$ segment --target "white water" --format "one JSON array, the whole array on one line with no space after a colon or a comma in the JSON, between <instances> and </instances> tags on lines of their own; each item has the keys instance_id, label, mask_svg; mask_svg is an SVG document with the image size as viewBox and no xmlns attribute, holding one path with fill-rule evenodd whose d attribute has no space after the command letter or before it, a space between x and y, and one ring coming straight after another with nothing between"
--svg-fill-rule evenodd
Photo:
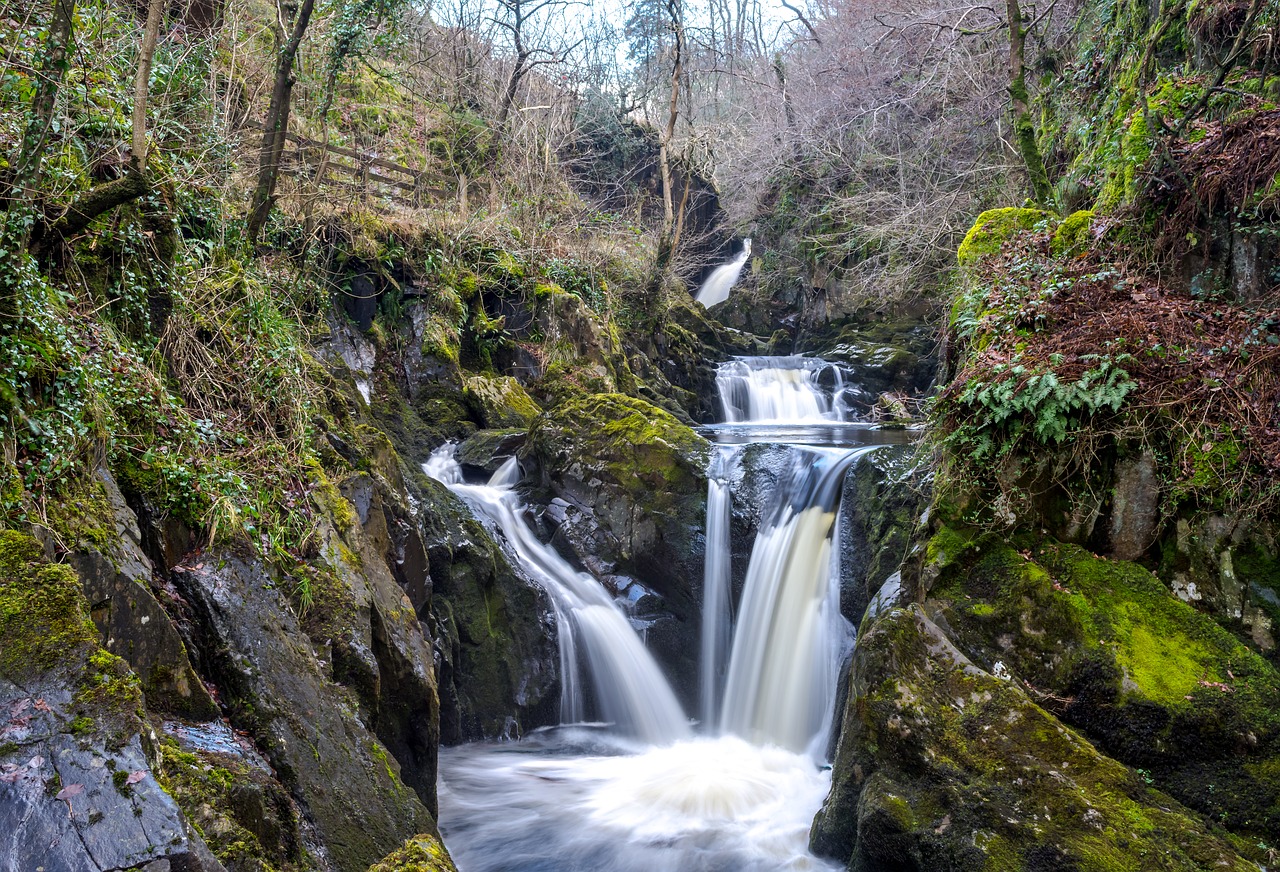
<instances>
[{"instance_id":1,"label":"white water","mask_svg":"<svg viewBox=\"0 0 1280 872\"><path fill-rule=\"evenodd\" d=\"M721 364L717 373L717 386L726 423L822 423L844 421L849 417L844 395L846 387L840 368L821 360L797 356L780 357L736 358ZM821 383L824 378L832 382L828 390Z\"/></svg>"},{"instance_id":2,"label":"white water","mask_svg":"<svg viewBox=\"0 0 1280 872\"><path fill-rule=\"evenodd\" d=\"M853 637L840 612L834 524L844 470L867 450L795 450L794 466L778 485L773 505L764 516L747 573L736 633L732 633L731 487L740 451L720 445L708 470L707 551L704 582L700 707L705 735L694 738L658 668L598 581L573 569L532 534L512 489L520 476L513 459L484 486L464 484L450 447L435 453L424 467L497 525L529 575L549 591L557 612L565 692L562 722L581 722L585 705L578 689L576 644L582 644L599 706L624 735L584 725L536 731L519 742L441 749L440 826L461 872L763 872L838 869L808 853L808 829L831 784L822 765L832 726L839 668ZM733 362L721 370L720 389L729 422L823 421L839 428L844 420L839 372L818 360L778 358Z\"/></svg>"},{"instance_id":3,"label":"white water","mask_svg":"<svg viewBox=\"0 0 1280 872\"><path fill-rule=\"evenodd\" d=\"M449 443L437 450L423 466L424 472L447 486L497 525L525 571L549 594L555 608L560 641L562 688L562 719L569 723L581 721L585 707L577 667L579 642L584 649L595 693L603 716L626 734L650 744L667 744L692 735L689 724L666 679L619 607L595 578L572 568L553 548L539 541L521 515L524 509L513 489L520 476L516 458L510 458L484 486L463 484L460 467L453 458L455 445Z\"/></svg>"},{"instance_id":4,"label":"white water","mask_svg":"<svg viewBox=\"0 0 1280 872\"><path fill-rule=\"evenodd\" d=\"M829 789L830 772L819 770L808 757L776 748L753 745L737 737L695 738L659 748L631 749L585 730L558 730L531 736L519 743L441 749L440 825L457 865L464 872L766 872L813 870L833 872L841 867L813 857L806 848L812 818Z\"/></svg>"},{"instance_id":5,"label":"white water","mask_svg":"<svg viewBox=\"0 0 1280 872\"><path fill-rule=\"evenodd\" d=\"M708 471L708 496L706 514L706 554L704 570L700 670L700 713L703 725L710 726L716 724L731 639L731 549L730 544L731 506L730 488L732 475L740 454L740 448L720 445L713 455Z\"/></svg>"},{"instance_id":6,"label":"white water","mask_svg":"<svg viewBox=\"0 0 1280 872\"><path fill-rule=\"evenodd\" d=\"M695 297L696 302L700 303L708 309L725 301L740 275L751 253L751 238L745 238L742 250L729 261L714 270L705 281Z\"/></svg>"},{"instance_id":7,"label":"white water","mask_svg":"<svg viewBox=\"0 0 1280 872\"><path fill-rule=\"evenodd\" d=\"M773 508L758 532L746 578L732 650L723 706L722 729L756 742L767 742L821 759L828 745L840 665L852 645L852 628L839 612L838 566L833 560L833 530L844 471L872 446L851 451L825 452L796 451L788 480L780 481Z\"/></svg>"}]
</instances>

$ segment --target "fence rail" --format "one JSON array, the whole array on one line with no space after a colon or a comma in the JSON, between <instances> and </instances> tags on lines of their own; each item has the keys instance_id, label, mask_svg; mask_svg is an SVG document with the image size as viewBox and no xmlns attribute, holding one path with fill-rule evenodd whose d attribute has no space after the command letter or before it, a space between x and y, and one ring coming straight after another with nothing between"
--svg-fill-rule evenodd
<instances>
[{"instance_id":1,"label":"fence rail","mask_svg":"<svg viewBox=\"0 0 1280 872\"><path fill-rule=\"evenodd\" d=\"M282 156L280 173L291 177L308 179L316 185L330 185L364 195L378 197L413 207L420 207L429 199L445 199L454 196L451 191L425 185L425 171L401 165L373 155L313 139L290 132L286 134L286 148ZM263 126L256 122L246 122L242 127L260 132ZM307 151L319 151L323 156L319 159L309 158ZM350 159L355 163L332 159L333 155ZM391 192L376 190L375 185L391 188ZM344 175L345 179L330 177Z\"/></svg>"}]
</instances>

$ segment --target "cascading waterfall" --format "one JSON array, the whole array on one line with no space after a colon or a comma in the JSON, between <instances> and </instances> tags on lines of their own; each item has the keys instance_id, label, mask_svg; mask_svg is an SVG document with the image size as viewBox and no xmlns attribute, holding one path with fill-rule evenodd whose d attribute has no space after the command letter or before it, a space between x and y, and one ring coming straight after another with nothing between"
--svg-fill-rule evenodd
<instances>
[{"instance_id":1,"label":"cascading waterfall","mask_svg":"<svg viewBox=\"0 0 1280 872\"><path fill-rule=\"evenodd\" d=\"M709 308L725 301L740 275L751 253L751 238L745 238L743 249L729 261L714 270L703 284L695 297L696 301Z\"/></svg>"},{"instance_id":2,"label":"cascading waterfall","mask_svg":"<svg viewBox=\"0 0 1280 872\"><path fill-rule=\"evenodd\" d=\"M736 358L721 364L717 372L717 384L726 423L823 423L847 420L848 414L844 396L846 387L840 368L821 360L797 356L786 357ZM824 390L820 383L824 377L832 382L830 394Z\"/></svg>"},{"instance_id":3,"label":"cascading waterfall","mask_svg":"<svg viewBox=\"0 0 1280 872\"><path fill-rule=\"evenodd\" d=\"M809 825L830 784L822 766L832 726L839 668L852 640L852 629L839 612L836 513L845 470L871 448L793 447L793 467L781 477L756 537L734 630L731 579L731 495L743 449L719 444L709 468L701 650L700 735L695 737L657 666L604 588L534 537L513 490L520 472L512 459L485 486L464 484L450 446L436 452L423 467L496 525L527 573L550 593L560 631L565 725L581 721L584 708L576 670L581 644L599 706L622 732L648 743L645 749L589 724L535 732L516 743L441 749L440 826L462 872L596 872L835 870L807 852ZM850 424L842 397L847 388L837 369L822 361L796 357L735 360L723 365L717 378L727 421L748 429L748 441L803 432L806 446ZM823 427L769 427L778 423L823 423Z\"/></svg>"},{"instance_id":4,"label":"cascading waterfall","mask_svg":"<svg viewBox=\"0 0 1280 872\"><path fill-rule=\"evenodd\" d=\"M710 726L717 722L719 700L723 689L724 673L731 640L731 573L730 550L731 501L730 493L731 478L742 449L732 446L719 446L713 455L708 472L708 494L706 514L706 553L704 575L700 669L701 675L700 713L703 725Z\"/></svg>"},{"instance_id":5,"label":"cascading waterfall","mask_svg":"<svg viewBox=\"0 0 1280 872\"><path fill-rule=\"evenodd\" d=\"M839 611L838 565L833 559L833 531L844 472L873 446L850 451L828 452L796 451L788 480L780 483L772 509L759 529L747 573L724 694L722 729L760 743L770 743L820 758L826 750L840 664L852 641L852 629Z\"/></svg>"},{"instance_id":6,"label":"cascading waterfall","mask_svg":"<svg viewBox=\"0 0 1280 872\"><path fill-rule=\"evenodd\" d=\"M492 477L487 485L463 484L460 466L453 458L455 446L449 443L437 450L423 466L424 472L442 482L498 526L522 566L550 596L556 613L562 669L562 719L569 723L581 721L584 707L577 667L577 642L584 648L597 699L604 715L626 733L650 744L665 744L691 736L690 726L665 678L620 609L596 579L573 569L553 548L540 542L521 517L523 507L513 489L520 476L516 458L510 458Z\"/></svg>"}]
</instances>

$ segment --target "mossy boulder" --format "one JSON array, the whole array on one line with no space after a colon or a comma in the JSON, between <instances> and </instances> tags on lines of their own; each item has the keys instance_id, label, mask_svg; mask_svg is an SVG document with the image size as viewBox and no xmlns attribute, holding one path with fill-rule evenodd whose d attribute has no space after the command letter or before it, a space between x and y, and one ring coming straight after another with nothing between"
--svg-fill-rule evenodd
<instances>
[{"instance_id":1,"label":"mossy boulder","mask_svg":"<svg viewBox=\"0 0 1280 872\"><path fill-rule=\"evenodd\" d=\"M0 721L0 832L5 833L5 865L15 869L126 869L157 861L195 872L218 872L222 870L169 795L157 784L146 749L140 683L123 660L102 649L76 574L69 566L47 563L41 544L23 532L0 530Z\"/></svg>"},{"instance_id":2,"label":"mossy boulder","mask_svg":"<svg viewBox=\"0 0 1280 872\"><path fill-rule=\"evenodd\" d=\"M962 267L969 266L984 258L999 254L1002 244L1019 233L1033 230L1039 225L1057 220L1055 214L1039 209L1008 207L984 211L980 214L960 245L957 252L957 259Z\"/></svg>"},{"instance_id":3,"label":"mossy boulder","mask_svg":"<svg viewBox=\"0 0 1280 872\"><path fill-rule=\"evenodd\" d=\"M975 535L946 528L929 543L929 554L954 553L953 539L967 543L936 576L925 605L964 653L983 669L1001 669L1065 722L1081 730L1117 760L1143 769L1157 786L1232 831L1253 839L1280 831L1280 781L1274 773L1280 758L1280 673L1210 618L1180 601L1149 571L1135 564L1101 558L1078 546L1030 538L1010 544L991 534Z\"/></svg>"},{"instance_id":4,"label":"mossy boulder","mask_svg":"<svg viewBox=\"0 0 1280 872\"><path fill-rule=\"evenodd\" d=\"M1257 871L1193 812L1146 784L1138 774L1100 753L1080 734L1058 722L1000 669L987 672L964 655L918 604L885 613L861 635L853 660L850 696L834 766L832 791L814 823L811 846L821 854L850 859L850 870L981 870L995 872L1067 869L1089 872L1225 869Z\"/></svg>"},{"instance_id":5,"label":"mossy boulder","mask_svg":"<svg viewBox=\"0 0 1280 872\"><path fill-rule=\"evenodd\" d=\"M430 835L420 835L409 840L401 848L389 855L380 862L370 867L369 872L458 872L444 846L438 838Z\"/></svg>"},{"instance_id":6,"label":"mossy boulder","mask_svg":"<svg viewBox=\"0 0 1280 872\"><path fill-rule=\"evenodd\" d=\"M422 477L418 481L419 518L430 562L434 590L432 605L441 700L440 733L444 744L504 737L517 737L537 727L557 722L559 697L558 654L555 623L544 591L518 574L498 544L458 498L439 483Z\"/></svg>"},{"instance_id":7,"label":"mossy boulder","mask_svg":"<svg viewBox=\"0 0 1280 872\"><path fill-rule=\"evenodd\" d=\"M509 376L476 375L464 378L463 395L473 412L486 429L528 428L541 411L537 404L516 379Z\"/></svg>"}]
</instances>

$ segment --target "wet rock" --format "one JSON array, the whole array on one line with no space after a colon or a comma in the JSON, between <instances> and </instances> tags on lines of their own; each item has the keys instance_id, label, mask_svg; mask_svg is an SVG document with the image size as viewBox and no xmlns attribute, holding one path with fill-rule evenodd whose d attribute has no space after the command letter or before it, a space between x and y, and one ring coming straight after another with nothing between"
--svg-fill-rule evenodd
<instances>
[{"instance_id":1,"label":"wet rock","mask_svg":"<svg viewBox=\"0 0 1280 872\"><path fill-rule=\"evenodd\" d=\"M81 540L68 556L68 562L76 571L106 649L124 658L140 679L150 709L203 721L217 716L219 711L192 667L180 635L154 594L155 580L151 563L142 548L142 535L134 515L109 472L103 468L97 473L105 502L102 523L109 525L104 536Z\"/></svg>"},{"instance_id":2,"label":"wet rock","mask_svg":"<svg viewBox=\"0 0 1280 872\"><path fill-rule=\"evenodd\" d=\"M336 869L346 872L362 870L413 833L434 831L434 822L423 800L402 780L399 763L358 716L351 695L330 678L330 670L313 647L279 588L290 579L278 579L254 559L224 549L207 553L202 564L173 572L176 584L197 615L196 640L206 667L213 671L235 725L250 732L312 822Z\"/></svg>"},{"instance_id":3,"label":"wet rock","mask_svg":"<svg viewBox=\"0 0 1280 872\"><path fill-rule=\"evenodd\" d=\"M526 456L539 472L542 484L567 503L566 518L556 535L595 574L626 574L636 578L663 598L676 623L668 645L654 650L688 704L696 691L696 638L705 541L703 529L709 444L670 414L642 400L613 393L572 397L543 413L531 431Z\"/></svg>"},{"instance_id":4,"label":"wet rock","mask_svg":"<svg viewBox=\"0 0 1280 872\"><path fill-rule=\"evenodd\" d=\"M1125 764L1142 767L1151 783L1236 833L1251 838L1280 828L1280 786L1265 773L1280 760L1280 673L1211 619L1177 599L1151 572L1134 564L1100 558L1078 546L1028 538L1015 545L959 528L942 528L930 542L926 553L939 569L924 608L974 664L995 672L997 662L1038 701L1065 723L1083 731L1103 751Z\"/></svg>"},{"instance_id":5,"label":"wet rock","mask_svg":"<svg viewBox=\"0 0 1280 872\"><path fill-rule=\"evenodd\" d=\"M421 835L408 840L405 845L370 868L369 872L458 872L440 839L430 835Z\"/></svg>"},{"instance_id":6,"label":"wet rock","mask_svg":"<svg viewBox=\"0 0 1280 872\"><path fill-rule=\"evenodd\" d=\"M455 457L465 472L488 475L492 475L509 458L517 455L527 440L527 430L507 429L505 430L481 430L466 439L458 446Z\"/></svg>"},{"instance_id":7,"label":"wet rock","mask_svg":"<svg viewBox=\"0 0 1280 872\"><path fill-rule=\"evenodd\" d=\"M45 564L41 546L33 539L12 530L0 534L0 729L0 869L25 872L37 868L100 872L162 862L170 869L215 872L223 870L188 825L175 802L157 783L144 747L152 735L139 716L141 697L138 683L123 661L101 648L75 573L68 566Z\"/></svg>"},{"instance_id":8,"label":"wet rock","mask_svg":"<svg viewBox=\"0 0 1280 872\"><path fill-rule=\"evenodd\" d=\"M441 484L423 478L419 480L420 521L434 584L433 608L441 703L440 724L442 742L449 744L478 739L518 736L537 727L557 722L559 706L558 656L556 629L547 595L515 570L505 552L462 502Z\"/></svg>"},{"instance_id":9,"label":"wet rock","mask_svg":"<svg viewBox=\"0 0 1280 872\"><path fill-rule=\"evenodd\" d=\"M527 429L541 410L516 379L509 376L476 375L464 378L463 395L484 427L497 430L514 428Z\"/></svg>"}]
</instances>

